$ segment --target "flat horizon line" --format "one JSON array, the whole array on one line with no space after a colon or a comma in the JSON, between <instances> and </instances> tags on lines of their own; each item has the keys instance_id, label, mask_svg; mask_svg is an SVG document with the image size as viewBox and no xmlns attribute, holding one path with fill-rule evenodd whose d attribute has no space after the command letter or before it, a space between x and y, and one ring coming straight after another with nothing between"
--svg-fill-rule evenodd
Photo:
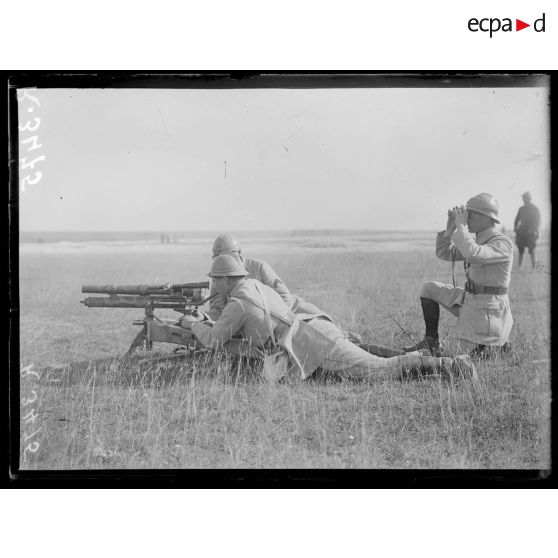
<instances>
[{"instance_id":1,"label":"flat horizon line","mask_svg":"<svg viewBox=\"0 0 558 558\"><path fill-rule=\"evenodd\" d=\"M195 229L191 230L171 229L151 229L147 230L129 229L124 230L106 229L30 229L24 230L20 229L19 233L31 233L35 234L40 233L116 233L120 234L129 233L158 234L167 233L172 234L181 233L185 234L190 233L218 233L224 231L224 229ZM430 232L435 229L428 228L420 229L381 229L359 228L291 228L287 229L226 229L226 232L237 233L276 232L327 232L329 231L342 232Z\"/></svg>"}]
</instances>

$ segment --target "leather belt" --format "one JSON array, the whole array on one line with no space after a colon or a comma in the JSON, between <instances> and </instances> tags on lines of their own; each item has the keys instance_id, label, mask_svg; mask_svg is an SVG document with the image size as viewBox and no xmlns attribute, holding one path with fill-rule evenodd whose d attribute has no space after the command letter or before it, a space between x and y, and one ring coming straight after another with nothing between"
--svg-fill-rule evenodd
<instances>
[{"instance_id":1,"label":"leather belt","mask_svg":"<svg viewBox=\"0 0 558 558\"><path fill-rule=\"evenodd\" d=\"M504 295L508 293L508 287L498 287L484 286L475 284L471 281L467 281L465 284L465 292L472 294L483 294L500 295Z\"/></svg>"}]
</instances>

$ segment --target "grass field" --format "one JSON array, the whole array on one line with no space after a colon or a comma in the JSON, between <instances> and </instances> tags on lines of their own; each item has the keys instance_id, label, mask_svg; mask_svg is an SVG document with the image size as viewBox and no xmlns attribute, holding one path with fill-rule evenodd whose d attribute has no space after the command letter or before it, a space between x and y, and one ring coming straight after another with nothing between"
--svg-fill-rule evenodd
<instances>
[{"instance_id":1,"label":"grass field","mask_svg":"<svg viewBox=\"0 0 558 558\"><path fill-rule=\"evenodd\" d=\"M507 468L550 468L550 259L548 245L538 249L545 271L514 271L510 296L515 323L512 332L513 356L479 365L480 389L476 391L465 381L446 383L438 377L404 382L358 382L318 376L303 383L293 378L272 387L260 381L256 371L234 369L226 358L201 356L172 365L149 367L88 366L78 371L38 372L48 367L123 355L138 329L131 321L142 317L142 310L89 309L79 304L81 284L179 282L203 280L210 264L210 245L155 245L140 249L84 246L57 250L47 244L20 252L20 343L22 368L32 365L40 376L27 375L21 379L21 466L27 469L156 468ZM451 281L449 264L435 259L432 248L377 246L331 238L295 246L285 243L276 246L254 243L245 247L246 254L267 260L293 290L332 314L345 328L360 332L367 341L398 347L410 340L393 319L418 340L424 334L417 291L424 279ZM440 331L450 333L456 319L443 312Z\"/></svg>"}]
</instances>

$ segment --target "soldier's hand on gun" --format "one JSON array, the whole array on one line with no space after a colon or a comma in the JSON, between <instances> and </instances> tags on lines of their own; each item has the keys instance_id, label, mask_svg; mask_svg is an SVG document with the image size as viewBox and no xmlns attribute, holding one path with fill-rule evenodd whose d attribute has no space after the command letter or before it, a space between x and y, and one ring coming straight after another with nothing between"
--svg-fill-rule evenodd
<instances>
[{"instance_id":1,"label":"soldier's hand on gun","mask_svg":"<svg viewBox=\"0 0 558 558\"><path fill-rule=\"evenodd\" d=\"M180 320L180 325L184 328L190 330L192 323L197 323L201 322L208 321L208 317L204 313L196 312L196 314L185 314Z\"/></svg>"},{"instance_id":2,"label":"soldier's hand on gun","mask_svg":"<svg viewBox=\"0 0 558 558\"><path fill-rule=\"evenodd\" d=\"M196 317L197 315L199 321L209 325L213 326L215 322L209 317L209 315L202 312L196 311Z\"/></svg>"}]
</instances>

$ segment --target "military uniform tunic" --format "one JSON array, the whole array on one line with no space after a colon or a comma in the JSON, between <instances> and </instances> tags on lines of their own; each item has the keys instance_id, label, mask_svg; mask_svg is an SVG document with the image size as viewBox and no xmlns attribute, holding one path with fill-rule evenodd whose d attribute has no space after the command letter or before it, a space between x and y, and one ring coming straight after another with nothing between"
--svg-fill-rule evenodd
<instances>
[{"instance_id":1,"label":"military uniform tunic","mask_svg":"<svg viewBox=\"0 0 558 558\"><path fill-rule=\"evenodd\" d=\"M191 329L195 336L207 347L218 348L240 333L242 337L258 348L263 348L270 336L269 328L266 321L264 311L244 299L251 298L257 301L262 299L256 287L254 279L247 278L235 285L228 297L223 295L224 306L213 326L202 322L193 324ZM264 292L271 312L287 316L289 311L280 295L269 286L260 283L260 289ZM274 329L280 326L279 319L271 317Z\"/></svg>"},{"instance_id":2,"label":"military uniform tunic","mask_svg":"<svg viewBox=\"0 0 558 558\"><path fill-rule=\"evenodd\" d=\"M428 282L423 285L421 296L434 300L458 317L458 321L454 337L475 344L502 346L508 339L513 321L507 294L473 294L460 287L436 282ZM451 237L445 237L443 232L438 233L436 243L436 256L447 261L464 261L467 277L479 291L481 287L493 287L508 288L510 284L513 256L513 248L511 240L493 226L478 233L475 238L468 231L466 225L458 225Z\"/></svg>"},{"instance_id":3,"label":"military uniform tunic","mask_svg":"<svg viewBox=\"0 0 558 558\"><path fill-rule=\"evenodd\" d=\"M324 314L296 314L291 311L279 294L270 287L247 277L235 285L226 299L226 303L219 317L213 325L202 322L191 324L191 331L204 346L217 349L224 348L225 344L239 334L256 347L263 348L271 337L263 302L264 296L268 307L275 341L288 337L287 333L291 333L292 339L285 343L289 347L293 357L302 363L302 375L307 378L317 367L352 377L364 377L372 375L377 378L387 378L396 377L400 369L398 357L383 358L370 354L346 339L342 330Z\"/></svg>"}]
</instances>

